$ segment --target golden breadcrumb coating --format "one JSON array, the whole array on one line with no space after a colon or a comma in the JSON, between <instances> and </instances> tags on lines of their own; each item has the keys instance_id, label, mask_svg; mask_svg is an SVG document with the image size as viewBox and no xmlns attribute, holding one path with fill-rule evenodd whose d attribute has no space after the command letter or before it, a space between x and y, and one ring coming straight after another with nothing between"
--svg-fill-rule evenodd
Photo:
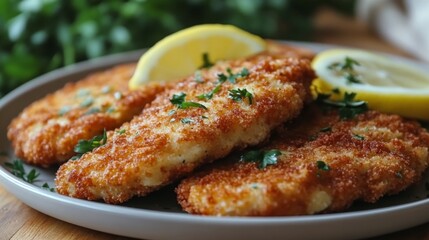
<instances>
[{"instance_id":1,"label":"golden breadcrumb coating","mask_svg":"<svg viewBox=\"0 0 429 240\"><path fill-rule=\"evenodd\" d=\"M175 86L159 95L141 114L122 126L120 132L110 130L106 144L82 156L79 160L67 162L59 168L56 178L56 188L59 193L73 197L94 200L103 200L109 203L121 203L135 196L143 196L189 173L202 164L224 157L232 151L257 144L266 139L271 130L283 122L296 116L303 107L304 100L309 97L309 85L314 76L308 60L284 59L279 55L275 56L265 53L245 59L220 62L211 68L198 71L193 75L178 82ZM176 98L185 94L184 105L171 103L171 99ZM242 90L243 98L237 97L233 100L230 90ZM244 89L252 95L246 95ZM212 92L212 98L207 97ZM201 94L207 94L205 99Z\"/></svg>"},{"instance_id":2,"label":"golden breadcrumb coating","mask_svg":"<svg viewBox=\"0 0 429 240\"><path fill-rule=\"evenodd\" d=\"M135 115L141 112L144 106L155 98L155 95L164 88L160 85L152 85L144 87L138 91L129 92L128 87L128 81L132 75L136 64L125 64L101 72L95 73L75 83L68 83L61 89L33 103L22 111L19 116L14 119L9 126L7 135L17 156L28 163L43 166L48 166L62 163L74 155L74 147L80 139L89 139L103 132L103 129L109 130L118 127L124 122L129 121Z\"/></svg>"},{"instance_id":3,"label":"golden breadcrumb coating","mask_svg":"<svg viewBox=\"0 0 429 240\"><path fill-rule=\"evenodd\" d=\"M281 151L277 164L258 169L256 162L242 162L237 154L224 161L219 161L211 167L183 180L176 189L178 200L185 211L195 214L225 216L263 216L286 215L304 215L325 212L333 212L345 210L357 199L372 203L383 196L398 193L420 179L428 164L429 133L416 122L404 119L399 116L382 114L374 111L369 111L351 120L340 120L337 112L323 113L318 106L314 105L305 109L305 113L284 129L277 129L274 137L263 149L268 150L277 149Z\"/></svg>"}]
</instances>

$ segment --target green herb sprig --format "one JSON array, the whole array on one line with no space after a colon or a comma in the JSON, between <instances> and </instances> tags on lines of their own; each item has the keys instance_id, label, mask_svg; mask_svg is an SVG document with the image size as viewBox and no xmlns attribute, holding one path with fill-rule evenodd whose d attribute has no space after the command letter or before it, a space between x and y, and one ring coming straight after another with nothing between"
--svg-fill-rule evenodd
<instances>
[{"instance_id":1,"label":"green herb sprig","mask_svg":"<svg viewBox=\"0 0 429 240\"><path fill-rule=\"evenodd\" d=\"M253 103L253 97L252 93L250 93L247 89L243 88L243 89L238 88L236 89L229 90L229 97L235 101L239 102L243 100L244 98L248 98L247 99L250 105Z\"/></svg>"},{"instance_id":2,"label":"green herb sprig","mask_svg":"<svg viewBox=\"0 0 429 240\"><path fill-rule=\"evenodd\" d=\"M204 105L196 102L189 102L185 101L186 94L182 92L178 94L173 94L172 100L171 98L170 101L173 105L177 106L177 108L181 109L185 109L193 107L207 109Z\"/></svg>"},{"instance_id":3,"label":"green herb sprig","mask_svg":"<svg viewBox=\"0 0 429 240\"><path fill-rule=\"evenodd\" d=\"M336 72L341 75L346 79L348 84L355 83L359 84L363 82L359 79L359 78L358 74L356 72L354 67L356 66L360 66L359 62L347 56L346 56L343 62L335 62L328 66L328 70L329 69Z\"/></svg>"},{"instance_id":4,"label":"green herb sprig","mask_svg":"<svg viewBox=\"0 0 429 240\"><path fill-rule=\"evenodd\" d=\"M48 183L45 182L41 187L43 189L47 190L51 192L55 192L55 188L54 187L50 187Z\"/></svg>"},{"instance_id":5,"label":"green herb sprig","mask_svg":"<svg viewBox=\"0 0 429 240\"><path fill-rule=\"evenodd\" d=\"M219 83L222 83L228 80L230 82L234 84L236 83L237 78L240 78L245 77L249 75L249 72L247 68L243 68L240 72L234 74L230 68L227 68L226 71L227 71L227 75L226 75L223 73L218 74L218 79Z\"/></svg>"},{"instance_id":6,"label":"green herb sprig","mask_svg":"<svg viewBox=\"0 0 429 240\"><path fill-rule=\"evenodd\" d=\"M71 158L71 160L75 160L79 159L82 155L88 152L90 152L94 149L103 145L107 142L107 134L105 129L104 128L103 134L94 137L90 140L79 140L75 147L74 148L75 153L77 153L77 155Z\"/></svg>"},{"instance_id":7,"label":"green herb sprig","mask_svg":"<svg viewBox=\"0 0 429 240\"><path fill-rule=\"evenodd\" d=\"M352 92L352 93L345 92L342 100L336 101L330 99L331 94L318 93L316 100L316 102L325 106L333 108L337 108L339 111L340 119L343 120L353 119L357 115L366 112L368 109L368 105L366 101L359 101L355 100L356 93Z\"/></svg>"},{"instance_id":8,"label":"green herb sprig","mask_svg":"<svg viewBox=\"0 0 429 240\"><path fill-rule=\"evenodd\" d=\"M271 149L273 150L265 150L267 151L261 150L252 150L245 153L241 156L240 161L249 162L254 162L258 163L258 169L262 169L268 166L268 165L272 165L277 164L278 158L281 154L280 150L275 149Z\"/></svg>"},{"instance_id":9,"label":"green herb sprig","mask_svg":"<svg viewBox=\"0 0 429 240\"><path fill-rule=\"evenodd\" d=\"M22 162L20 159L16 159L11 162L5 162L5 166L9 169L12 174L21 179L29 183L33 183L37 179L40 174L34 168L30 170L29 174L28 172L27 174L25 170Z\"/></svg>"},{"instance_id":10,"label":"green herb sprig","mask_svg":"<svg viewBox=\"0 0 429 240\"><path fill-rule=\"evenodd\" d=\"M214 63L210 61L209 54L206 52L205 51L202 55L203 64L198 68L200 69L209 68L213 66L214 64Z\"/></svg>"},{"instance_id":11,"label":"green herb sprig","mask_svg":"<svg viewBox=\"0 0 429 240\"><path fill-rule=\"evenodd\" d=\"M225 73L218 74L218 82L214 89L212 91L197 96L198 99L203 100L209 100L213 98L214 94L218 93L220 90L221 86L224 82L228 81L234 84L236 83L236 79L239 78L244 77L249 75L249 72L247 68L243 68L239 73L234 74L230 68L227 68L227 75L223 74Z\"/></svg>"}]
</instances>

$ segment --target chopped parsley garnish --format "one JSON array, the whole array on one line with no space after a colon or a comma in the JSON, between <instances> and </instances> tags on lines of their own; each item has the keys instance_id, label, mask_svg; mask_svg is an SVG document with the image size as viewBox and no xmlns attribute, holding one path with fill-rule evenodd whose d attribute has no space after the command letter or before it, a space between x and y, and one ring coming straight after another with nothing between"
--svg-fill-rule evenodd
<instances>
[{"instance_id":1,"label":"chopped parsley garnish","mask_svg":"<svg viewBox=\"0 0 429 240\"><path fill-rule=\"evenodd\" d=\"M171 98L170 101L173 105L177 106L177 108L182 109L186 109L191 107L195 107L200 108L207 109L204 105L196 102L189 102L185 101L186 94L182 92L182 93L177 94L173 94L172 100Z\"/></svg>"},{"instance_id":2,"label":"chopped parsley garnish","mask_svg":"<svg viewBox=\"0 0 429 240\"><path fill-rule=\"evenodd\" d=\"M121 135L125 133L127 131L124 129L119 129L121 130L118 130L115 132Z\"/></svg>"},{"instance_id":3,"label":"chopped parsley garnish","mask_svg":"<svg viewBox=\"0 0 429 240\"><path fill-rule=\"evenodd\" d=\"M223 74L225 73L218 74L218 79L219 83L222 83L228 80L230 82L234 84L236 83L236 79L238 78L245 77L249 75L249 72L247 68L243 68L239 73L235 73L235 75L230 68L227 68L227 73L228 75Z\"/></svg>"},{"instance_id":4,"label":"chopped parsley garnish","mask_svg":"<svg viewBox=\"0 0 429 240\"><path fill-rule=\"evenodd\" d=\"M194 78L197 83L203 83L203 78L201 72L202 71L196 71L194 75Z\"/></svg>"},{"instance_id":5,"label":"chopped parsley garnish","mask_svg":"<svg viewBox=\"0 0 429 240\"><path fill-rule=\"evenodd\" d=\"M355 74L348 73L345 77L348 82L346 83L362 83Z\"/></svg>"},{"instance_id":6,"label":"chopped parsley garnish","mask_svg":"<svg viewBox=\"0 0 429 240\"><path fill-rule=\"evenodd\" d=\"M365 139L364 136L359 135L357 134L353 134L353 137L359 140L364 140Z\"/></svg>"},{"instance_id":7,"label":"chopped parsley garnish","mask_svg":"<svg viewBox=\"0 0 429 240\"><path fill-rule=\"evenodd\" d=\"M221 84L218 84L213 90L208 93L202 94L197 96L198 99L203 100L209 100L213 98L213 95L220 91Z\"/></svg>"},{"instance_id":8,"label":"chopped parsley garnish","mask_svg":"<svg viewBox=\"0 0 429 240\"><path fill-rule=\"evenodd\" d=\"M329 171L330 169L329 165L323 161L319 160L317 162L316 160L316 165L318 169L318 170L325 171Z\"/></svg>"},{"instance_id":9,"label":"chopped parsley garnish","mask_svg":"<svg viewBox=\"0 0 429 240\"><path fill-rule=\"evenodd\" d=\"M359 77L355 70L354 66L360 66L359 62L349 57L345 57L344 61L342 62L335 62L328 66L328 69L332 70L345 77L345 78L349 84L354 83L363 83L359 79Z\"/></svg>"},{"instance_id":10,"label":"chopped parsley garnish","mask_svg":"<svg viewBox=\"0 0 429 240\"><path fill-rule=\"evenodd\" d=\"M328 132L332 131L332 127L328 126L329 127L325 127L321 129L320 128L320 132Z\"/></svg>"},{"instance_id":11,"label":"chopped parsley garnish","mask_svg":"<svg viewBox=\"0 0 429 240\"><path fill-rule=\"evenodd\" d=\"M336 101L330 99L331 94L328 94L318 93L316 100L317 103L322 104L325 106L334 108L338 108L340 117L343 120L352 119L357 115L365 112L368 110L368 106L366 101L358 101L354 100L356 93L351 93L345 92L342 100Z\"/></svg>"},{"instance_id":12,"label":"chopped parsley garnish","mask_svg":"<svg viewBox=\"0 0 429 240\"><path fill-rule=\"evenodd\" d=\"M266 150L268 151L260 150L252 150L245 153L241 156L240 161L249 162L254 162L259 163L258 166L259 169L262 169L269 165L273 165L278 163L277 162L278 158L277 157L281 155L280 151L276 149L271 149L273 150Z\"/></svg>"},{"instance_id":13,"label":"chopped parsley garnish","mask_svg":"<svg viewBox=\"0 0 429 240\"><path fill-rule=\"evenodd\" d=\"M17 177L20 178L29 183L33 183L37 178L40 174L34 168L29 171L31 172L27 173L26 174L26 170L24 168L22 161L18 159L16 159L12 161L14 162L6 162L5 165L8 169L9 167L10 172Z\"/></svg>"},{"instance_id":14,"label":"chopped parsley garnish","mask_svg":"<svg viewBox=\"0 0 429 240\"><path fill-rule=\"evenodd\" d=\"M215 64L211 62L209 58L209 54L206 52L205 51L202 55L202 58L203 62L202 66L199 67L199 69L208 68L212 67Z\"/></svg>"},{"instance_id":15,"label":"chopped parsley garnish","mask_svg":"<svg viewBox=\"0 0 429 240\"><path fill-rule=\"evenodd\" d=\"M93 98L89 96L90 97L86 97L80 104L80 107L88 107L92 105L94 101L94 99Z\"/></svg>"},{"instance_id":16,"label":"chopped parsley garnish","mask_svg":"<svg viewBox=\"0 0 429 240\"><path fill-rule=\"evenodd\" d=\"M116 111L116 108L113 106L109 106L111 107L107 108L106 113L112 113Z\"/></svg>"},{"instance_id":17,"label":"chopped parsley garnish","mask_svg":"<svg viewBox=\"0 0 429 240\"><path fill-rule=\"evenodd\" d=\"M104 129L103 133L104 134L93 137L91 140L79 140L75 147L74 148L75 153L77 153L77 155L73 157L72 156L72 160L76 160L78 159L84 154L91 151L96 148L101 146L105 144L107 140L107 134L105 129Z\"/></svg>"},{"instance_id":18,"label":"chopped parsley garnish","mask_svg":"<svg viewBox=\"0 0 429 240\"><path fill-rule=\"evenodd\" d=\"M94 107L90 108L86 113L85 111L85 115L89 115L101 112L100 108L97 107Z\"/></svg>"},{"instance_id":19,"label":"chopped parsley garnish","mask_svg":"<svg viewBox=\"0 0 429 240\"><path fill-rule=\"evenodd\" d=\"M244 88L242 89L238 88L238 89L229 90L229 97L235 101L239 102L246 98L248 99L249 104L252 104L253 100L253 96L248 90Z\"/></svg>"},{"instance_id":20,"label":"chopped parsley garnish","mask_svg":"<svg viewBox=\"0 0 429 240\"><path fill-rule=\"evenodd\" d=\"M168 114L168 116L171 116L175 114L176 112L176 110L170 110Z\"/></svg>"},{"instance_id":21,"label":"chopped parsley garnish","mask_svg":"<svg viewBox=\"0 0 429 240\"><path fill-rule=\"evenodd\" d=\"M340 94L341 93L339 88L334 88L333 90L332 88L332 93L336 94Z\"/></svg>"},{"instance_id":22,"label":"chopped parsley garnish","mask_svg":"<svg viewBox=\"0 0 429 240\"><path fill-rule=\"evenodd\" d=\"M227 68L227 74L229 75L222 74L224 73L218 74L218 82L215 88L211 91L197 96L198 99L203 100L209 100L213 98L214 94L218 93L221 89L221 85L228 80L230 82L234 84L235 83L237 78L248 76L249 72L247 68L243 68L239 73L234 74L230 68ZM250 99L249 102L251 101Z\"/></svg>"},{"instance_id":23,"label":"chopped parsley garnish","mask_svg":"<svg viewBox=\"0 0 429 240\"><path fill-rule=\"evenodd\" d=\"M65 115L67 113L72 110L72 107L70 106L64 106L60 108L58 112L58 115L61 116Z\"/></svg>"},{"instance_id":24,"label":"chopped parsley garnish","mask_svg":"<svg viewBox=\"0 0 429 240\"><path fill-rule=\"evenodd\" d=\"M360 63L357 61L347 56L346 56L343 63L339 62L332 63L332 64L328 66L328 69L335 70L354 70L354 66L360 66Z\"/></svg>"},{"instance_id":25,"label":"chopped parsley garnish","mask_svg":"<svg viewBox=\"0 0 429 240\"><path fill-rule=\"evenodd\" d=\"M395 175L397 178L402 179L403 177L403 176L402 172L398 171L400 172L396 172Z\"/></svg>"},{"instance_id":26,"label":"chopped parsley garnish","mask_svg":"<svg viewBox=\"0 0 429 240\"><path fill-rule=\"evenodd\" d=\"M194 120L190 118L182 118L181 121L183 124L189 124L194 122Z\"/></svg>"},{"instance_id":27,"label":"chopped parsley garnish","mask_svg":"<svg viewBox=\"0 0 429 240\"><path fill-rule=\"evenodd\" d=\"M55 188L51 188L48 183L45 182L41 187L43 189L47 190L51 192L55 192Z\"/></svg>"}]
</instances>

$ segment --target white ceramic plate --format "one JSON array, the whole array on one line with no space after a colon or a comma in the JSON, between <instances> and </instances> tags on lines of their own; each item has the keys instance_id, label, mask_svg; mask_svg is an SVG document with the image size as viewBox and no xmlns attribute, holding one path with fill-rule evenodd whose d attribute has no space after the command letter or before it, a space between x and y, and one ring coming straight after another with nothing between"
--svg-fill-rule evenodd
<instances>
[{"instance_id":1,"label":"white ceramic plate","mask_svg":"<svg viewBox=\"0 0 429 240\"><path fill-rule=\"evenodd\" d=\"M376 204L370 204L357 203L348 212L310 216L284 217L210 217L190 215L182 212L175 201L175 196L172 186L144 198L136 198L125 204L120 206L69 198L40 188L42 184L46 182L52 187L56 169L46 169L36 168L41 174L38 181L33 185L25 182L14 176L4 167L4 163L14 158L10 145L6 137L7 126L13 117L17 116L20 111L31 102L59 88L69 81L75 81L89 73L113 66L125 62L137 61L143 51L138 51L92 60L46 74L20 87L0 100L0 150L5 156L0 157L0 181L8 191L32 208L58 219L95 230L124 236L149 239L266 239L332 239L361 238L374 236L404 229L429 221L429 201L425 187L427 177L418 185L396 196L385 198ZM293 43L319 51L333 46L315 44ZM395 57L399 61L410 61ZM33 167L25 165L27 171ZM419 65L419 63L411 62L412 64Z\"/></svg>"}]
</instances>

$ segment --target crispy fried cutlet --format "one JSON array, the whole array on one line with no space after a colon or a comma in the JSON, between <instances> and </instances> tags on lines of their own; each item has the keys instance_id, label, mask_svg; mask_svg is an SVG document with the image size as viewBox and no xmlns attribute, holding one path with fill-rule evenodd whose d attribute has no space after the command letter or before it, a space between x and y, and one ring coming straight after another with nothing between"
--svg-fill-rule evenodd
<instances>
[{"instance_id":1,"label":"crispy fried cutlet","mask_svg":"<svg viewBox=\"0 0 429 240\"><path fill-rule=\"evenodd\" d=\"M90 75L82 80L75 83L69 83L61 89L33 103L22 111L20 115L13 120L9 126L7 135L10 140L15 151L16 156L31 164L46 166L59 164L67 160L74 155L74 146L82 139L89 139L96 135L101 134L104 129L109 130L118 127L123 123L130 120L135 115L141 112L144 106L155 98L156 94L163 90L163 85L152 85L144 86L141 90L130 92L128 88L128 81L132 75L136 64L126 64L117 67Z\"/></svg>"},{"instance_id":2,"label":"crispy fried cutlet","mask_svg":"<svg viewBox=\"0 0 429 240\"><path fill-rule=\"evenodd\" d=\"M252 216L302 215L346 210L356 199L371 203L386 195L395 194L403 190L420 179L428 164L429 133L414 121L406 120L399 116L382 114L375 111L369 111L351 120L341 120L337 112L324 113L316 104L304 110L302 115L284 128L278 128L270 142L262 148L266 153L271 150L278 150L282 153L277 158L277 164L269 165L261 169L259 163L240 161L240 155L232 156L224 161L219 161L213 166L183 180L176 189L178 200L185 211L195 214L211 215Z\"/></svg>"},{"instance_id":3,"label":"crispy fried cutlet","mask_svg":"<svg viewBox=\"0 0 429 240\"><path fill-rule=\"evenodd\" d=\"M309 96L309 85L314 76L308 60L284 59L279 55L275 56L265 53L245 59L219 62L211 68L198 71L193 75L180 81L172 88L159 95L141 114L122 126L120 131L109 131L106 144L84 155L79 160L66 162L58 170L56 178L56 188L59 193L73 197L94 200L103 200L109 203L121 203L135 196L143 196L189 173L201 165L226 156L233 150L255 145L267 138L271 130L283 122L296 116L301 110L305 101Z\"/></svg>"}]
</instances>

